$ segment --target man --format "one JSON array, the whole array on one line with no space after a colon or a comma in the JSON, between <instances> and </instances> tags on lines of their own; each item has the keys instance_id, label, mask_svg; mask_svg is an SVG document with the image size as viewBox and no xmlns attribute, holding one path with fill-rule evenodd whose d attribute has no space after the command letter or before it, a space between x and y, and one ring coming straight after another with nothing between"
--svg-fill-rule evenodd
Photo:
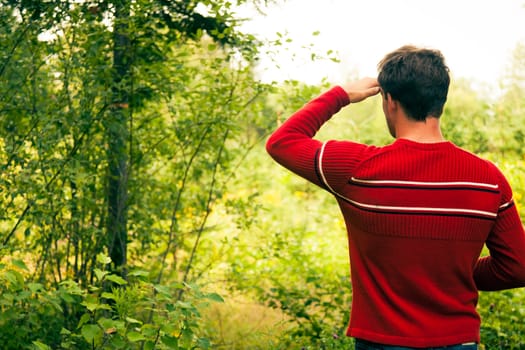
<instances>
[{"instance_id":1,"label":"man","mask_svg":"<svg viewBox=\"0 0 525 350\"><path fill-rule=\"evenodd\" d=\"M271 135L267 143L267 151L280 164L335 195L345 220L348 235L353 295L351 318L347 333L356 339L356 349L476 349L480 339L480 318L476 310L478 290L500 290L525 286L525 233L512 198L512 191L505 177L493 164L457 147L443 138L439 122L447 96L450 81L448 68L440 51L410 46L404 46L386 56L379 64L379 78L366 78L349 84L345 87L336 86L302 107ZM389 131L396 141L384 147L371 146L349 141L330 141L322 143L312 138L322 125L346 105L359 102L380 93L382 98L383 109ZM491 255L479 258L485 243Z\"/></svg>"}]
</instances>

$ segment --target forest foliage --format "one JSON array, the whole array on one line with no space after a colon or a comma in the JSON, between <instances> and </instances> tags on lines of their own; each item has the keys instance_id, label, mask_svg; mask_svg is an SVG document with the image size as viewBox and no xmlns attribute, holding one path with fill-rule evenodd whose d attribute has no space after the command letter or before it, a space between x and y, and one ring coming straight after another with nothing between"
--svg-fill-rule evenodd
<instances>
[{"instance_id":1,"label":"forest foliage","mask_svg":"<svg viewBox=\"0 0 525 350\"><path fill-rule=\"evenodd\" d=\"M265 153L264 142L269 133L291 113L328 86L307 86L295 81L263 84L253 72L263 43L251 35L239 32L234 7L245 4L263 8L269 1L165 1L161 0L35 1L0 0L0 344L7 349L344 349L353 343L344 336L351 297L345 227L332 197L275 165ZM518 45L498 95L488 96L472 88L468 81L454 80L443 120L445 134L452 141L497 163L509 178L521 214L525 219L525 101L525 49ZM518 349L525 347L524 292L481 293L479 310L483 318L482 339L485 349ZM374 144L391 143L377 98L344 110L317 136L321 138L347 138Z\"/></svg>"}]
</instances>

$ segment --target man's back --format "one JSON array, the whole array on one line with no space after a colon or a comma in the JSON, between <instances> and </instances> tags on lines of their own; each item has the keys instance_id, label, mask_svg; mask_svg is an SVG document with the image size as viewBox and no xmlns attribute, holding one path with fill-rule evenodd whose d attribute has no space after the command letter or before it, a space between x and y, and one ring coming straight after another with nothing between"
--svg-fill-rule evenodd
<instances>
[{"instance_id":1,"label":"man's back","mask_svg":"<svg viewBox=\"0 0 525 350\"><path fill-rule=\"evenodd\" d=\"M346 183L336 191L329 183L337 197L347 225L350 249L353 289L352 321L348 332L353 336L388 344L401 342L414 347L461 343L478 339L480 322L476 309L477 290L474 278L474 267L499 212L510 198L509 188L494 166L448 143L423 144L401 139L389 146L366 148L361 153L362 159L354 153L357 162L347 168ZM326 173L335 172L341 174L341 164L334 157L356 146L352 143L338 142L332 148L329 142L324 148L324 155L332 161L320 161L324 168L320 170L326 179L332 177Z\"/></svg>"}]
</instances>

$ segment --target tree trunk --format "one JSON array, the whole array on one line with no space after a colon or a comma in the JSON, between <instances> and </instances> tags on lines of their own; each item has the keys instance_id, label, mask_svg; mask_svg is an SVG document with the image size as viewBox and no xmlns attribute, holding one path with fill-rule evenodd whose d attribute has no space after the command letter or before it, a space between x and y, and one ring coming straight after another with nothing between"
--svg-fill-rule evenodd
<instances>
[{"instance_id":1,"label":"tree trunk","mask_svg":"<svg viewBox=\"0 0 525 350\"><path fill-rule=\"evenodd\" d=\"M129 114L129 90L131 59L130 40L128 34L130 9L129 0L114 0L115 11L113 35L114 46L113 51L113 85L112 94L113 102L106 123L106 131L108 146L108 184L107 193L108 207L107 228L109 254L113 262L115 270L125 276L125 267L127 259L127 204L129 164L127 150L129 134L128 120Z\"/></svg>"}]
</instances>

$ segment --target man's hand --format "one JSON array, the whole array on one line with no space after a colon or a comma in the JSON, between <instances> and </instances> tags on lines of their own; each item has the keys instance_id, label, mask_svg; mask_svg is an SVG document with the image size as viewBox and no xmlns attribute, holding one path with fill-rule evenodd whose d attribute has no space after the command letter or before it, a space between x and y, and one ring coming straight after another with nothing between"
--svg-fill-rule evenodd
<instances>
[{"instance_id":1,"label":"man's hand","mask_svg":"<svg viewBox=\"0 0 525 350\"><path fill-rule=\"evenodd\" d=\"M362 79L349 83L344 86L343 87L346 92L347 93L351 103L354 103L362 101L371 96L377 95L380 91L380 87L378 82L376 78L362 78Z\"/></svg>"}]
</instances>

